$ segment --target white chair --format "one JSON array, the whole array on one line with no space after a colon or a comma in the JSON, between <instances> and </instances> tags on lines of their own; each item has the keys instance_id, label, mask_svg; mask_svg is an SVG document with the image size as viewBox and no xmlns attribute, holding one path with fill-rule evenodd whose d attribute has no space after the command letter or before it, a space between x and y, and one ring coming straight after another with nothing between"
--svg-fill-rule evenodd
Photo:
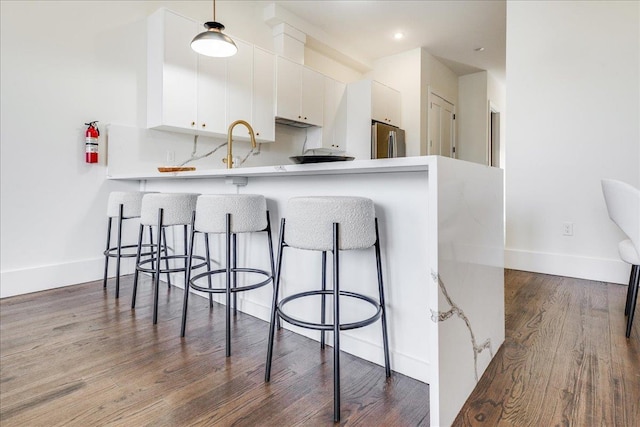
<instances>
[{"instance_id":1,"label":"white chair","mask_svg":"<svg viewBox=\"0 0 640 427\"><path fill-rule=\"evenodd\" d=\"M614 223L625 233L628 239L620 242L618 248L621 259L632 266L624 314L628 316L627 322L626 337L630 337L631 330L638 294L640 283L640 191L627 183L609 179L602 179L602 188L609 216Z\"/></svg>"}]
</instances>

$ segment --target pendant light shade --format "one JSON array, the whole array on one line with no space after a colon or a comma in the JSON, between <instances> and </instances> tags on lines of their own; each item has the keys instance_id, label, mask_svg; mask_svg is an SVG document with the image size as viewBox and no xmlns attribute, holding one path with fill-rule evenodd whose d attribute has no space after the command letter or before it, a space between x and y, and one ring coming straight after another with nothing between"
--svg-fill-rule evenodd
<instances>
[{"instance_id":1,"label":"pendant light shade","mask_svg":"<svg viewBox=\"0 0 640 427\"><path fill-rule=\"evenodd\" d=\"M226 28L222 24L216 21L215 4L215 0L213 2L213 14L214 20L203 24L207 30L197 35L191 42L191 48L196 52L203 55L213 57L227 57L235 55L238 49L236 45L231 38L222 32Z\"/></svg>"}]
</instances>

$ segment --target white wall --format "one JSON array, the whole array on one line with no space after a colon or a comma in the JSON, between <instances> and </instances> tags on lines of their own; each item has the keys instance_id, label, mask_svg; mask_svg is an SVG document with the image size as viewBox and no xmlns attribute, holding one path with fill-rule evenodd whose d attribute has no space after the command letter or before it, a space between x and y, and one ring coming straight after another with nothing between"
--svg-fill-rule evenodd
<instances>
[{"instance_id":1,"label":"white wall","mask_svg":"<svg viewBox=\"0 0 640 427\"><path fill-rule=\"evenodd\" d=\"M504 135L504 118L505 93L504 86L494 77L486 71L476 73L460 76L458 80L458 89L457 124L458 128L457 149L457 158L464 160L482 164L488 164L488 146L489 138L490 104L501 113L501 151L503 155L505 146Z\"/></svg>"},{"instance_id":2,"label":"white wall","mask_svg":"<svg viewBox=\"0 0 640 427\"><path fill-rule=\"evenodd\" d=\"M422 133L419 156L428 154L428 113L429 91L432 91L452 104L457 108L458 100L458 76L436 58L425 50L421 48L421 127Z\"/></svg>"},{"instance_id":3,"label":"white wall","mask_svg":"<svg viewBox=\"0 0 640 427\"><path fill-rule=\"evenodd\" d=\"M627 283L629 267L619 261L616 245L623 237L607 216L600 185L601 178L616 178L640 188L640 3L605 1L573 2L526 2L512 1L507 3L507 100L508 110L506 162L507 267L554 274L623 283ZM574 223L574 237L562 236L562 225L565 221Z\"/></svg>"},{"instance_id":4,"label":"white wall","mask_svg":"<svg viewBox=\"0 0 640 427\"><path fill-rule=\"evenodd\" d=\"M459 88L457 112L457 158L464 160L482 164L486 164L488 124L487 72L483 71L459 77Z\"/></svg>"}]
</instances>

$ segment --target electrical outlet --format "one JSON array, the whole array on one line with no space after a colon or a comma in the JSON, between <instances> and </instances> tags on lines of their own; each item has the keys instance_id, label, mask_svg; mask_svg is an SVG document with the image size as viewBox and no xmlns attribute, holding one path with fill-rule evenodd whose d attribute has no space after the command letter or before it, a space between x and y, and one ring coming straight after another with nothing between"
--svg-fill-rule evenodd
<instances>
[{"instance_id":1,"label":"electrical outlet","mask_svg":"<svg viewBox=\"0 0 640 427\"><path fill-rule=\"evenodd\" d=\"M166 153L166 159L167 163L173 163L175 159L175 151L171 150L168 150Z\"/></svg>"},{"instance_id":2,"label":"electrical outlet","mask_svg":"<svg viewBox=\"0 0 640 427\"><path fill-rule=\"evenodd\" d=\"M565 236L573 236L573 231L574 233L573 226L574 224L571 222L564 222L562 226L563 234Z\"/></svg>"}]
</instances>

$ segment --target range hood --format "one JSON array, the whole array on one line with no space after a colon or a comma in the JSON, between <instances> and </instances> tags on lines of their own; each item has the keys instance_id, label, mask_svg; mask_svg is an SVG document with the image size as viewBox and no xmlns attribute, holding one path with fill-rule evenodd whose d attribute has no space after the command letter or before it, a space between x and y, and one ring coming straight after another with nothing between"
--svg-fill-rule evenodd
<instances>
[{"instance_id":1,"label":"range hood","mask_svg":"<svg viewBox=\"0 0 640 427\"><path fill-rule=\"evenodd\" d=\"M308 123L302 122L280 117L275 117L275 123L278 124L284 125L297 128L301 128L318 127L316 126Z\"/></svg>"}]
</instances>

